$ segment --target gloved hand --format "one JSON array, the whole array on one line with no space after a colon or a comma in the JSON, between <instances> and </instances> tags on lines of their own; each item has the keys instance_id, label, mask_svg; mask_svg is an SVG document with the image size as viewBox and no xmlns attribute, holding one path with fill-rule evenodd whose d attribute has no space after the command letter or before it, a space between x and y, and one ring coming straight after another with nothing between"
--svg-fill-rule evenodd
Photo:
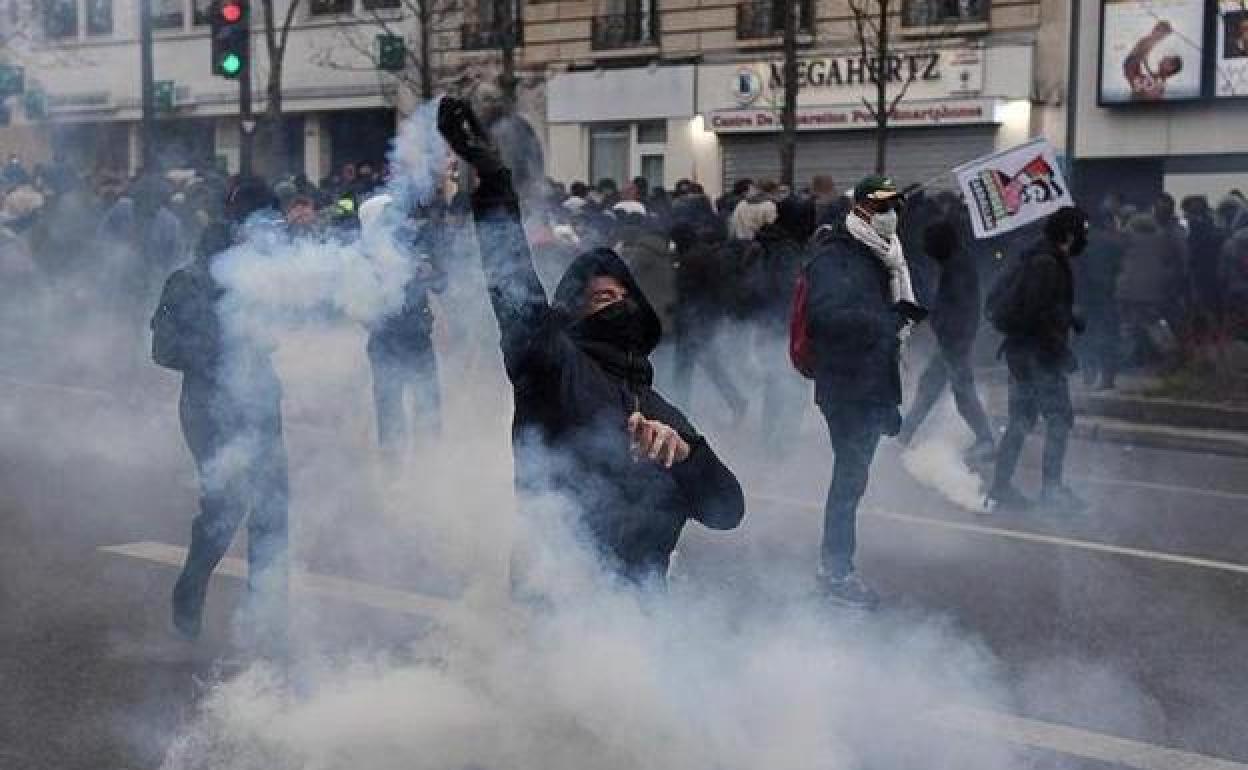
<instances>
[{"instance_id":1,"label":"gloved hand","mask_svg":"<svg viewBox=\"0 0 1248 770\"><path fill-rule=\"evenodd\" d=\"M445 96L439 104L438 117L438 129L453 151L460 157L474 167L479 177L483 178L495 176L505 170L496 147L466 100Z\"/></svg>"}]
</instances>

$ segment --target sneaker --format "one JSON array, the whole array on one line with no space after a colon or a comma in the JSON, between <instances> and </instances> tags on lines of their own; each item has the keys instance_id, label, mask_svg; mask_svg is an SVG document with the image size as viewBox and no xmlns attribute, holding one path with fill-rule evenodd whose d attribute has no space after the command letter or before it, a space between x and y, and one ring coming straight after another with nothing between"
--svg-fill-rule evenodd
<instances>
[{"instance_id":1,"label":"sneaker","mask_svg":"<svg viewBox=\"0 0 1248 770\"><path fill-rule=\"evenodd\" d=\"M818 575L817 581L820 594L825 600L853 609L868 611L876 609L879 604L879 597L854 571L842 577L833 577L825 575Z\"/></svg>"},{"instance_id":2,"label":"sneaker","mask_svg":"<svg viewBox=\"0 0 1248 770\"><path fill-rule=\"evenodd\" d=\"M1048 511L1056 513L1066 513L1077 514L1086 511L1089 507L1088 503L1076 495L1067 487L1062 484L1043 487L1040 498L1040 506Z\"/></svg>"},{"instance_id":3,"label":"sneaker","mask_svg":"<svg viewBox=\"0 0 1248 770\"><path fill-rule=\"evenodd\" d=\"M192 641L199 637L202 627L202 615L207 585L194 582L183 572L174 586L172 606L173 610L172 617L174 627L183 638Z\"/></svg>"},{"instance_id":4,"label":"sneaker","mask_svg":"<svg viewBox=\"0 0 1248 770\"><path fill-rule=\"evenodd\" d=\"M993 510L1027 511L1033 507L1033 503L1015 487L1011 484L1006 484L988 491L985 501L985 509Z\"/></svg>"}]
</instances>

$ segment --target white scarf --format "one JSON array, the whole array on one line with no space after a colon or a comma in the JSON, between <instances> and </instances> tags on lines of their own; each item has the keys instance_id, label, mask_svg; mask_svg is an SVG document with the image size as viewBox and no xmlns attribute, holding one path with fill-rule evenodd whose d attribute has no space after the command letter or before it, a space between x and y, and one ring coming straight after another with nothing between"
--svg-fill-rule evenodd
<instances>
[{"instance_id":1,"label":"white scarf","mask_svg":"<svg viewBox=\"0 0 1248 770\"><path fill-rule=\"evenodd\" d=\"M850 213L845 220L847 228L853 237L871 250L890 274L890 287L893 303L904 301L916 304L911 276L900 241L895 234L888 242L866 221L855 213Z\"/></svg>"}]
</instances>

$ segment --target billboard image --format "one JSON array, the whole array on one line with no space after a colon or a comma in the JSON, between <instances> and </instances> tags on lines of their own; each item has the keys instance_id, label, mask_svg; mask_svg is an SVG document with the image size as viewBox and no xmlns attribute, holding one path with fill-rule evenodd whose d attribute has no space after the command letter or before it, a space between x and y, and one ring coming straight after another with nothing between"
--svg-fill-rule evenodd
<instances>
[{"instance_id":1,"label":"billboard image","mask_svg":"<svg viewBox=\"0 0 1248 770\"><path fill-rule=\"evenodd\" d=\"M1244 0L1219 0L1218 5L1216 62L1215 67L1215 94L1220 97L1239 97L1248 96L1248 3Z\"/></svg>"},{"instance_id":2,"label":"billboard image","mask_svg":"<svg viewBox=\"0 0 1248 770\"><path fill-rule=\"evenodd\" d=\"M1101 104L1124 104L1173 101L1195 99L1202 95L1205 0L1102 0L1100 99Z\"/></svg>"}]
</instances>

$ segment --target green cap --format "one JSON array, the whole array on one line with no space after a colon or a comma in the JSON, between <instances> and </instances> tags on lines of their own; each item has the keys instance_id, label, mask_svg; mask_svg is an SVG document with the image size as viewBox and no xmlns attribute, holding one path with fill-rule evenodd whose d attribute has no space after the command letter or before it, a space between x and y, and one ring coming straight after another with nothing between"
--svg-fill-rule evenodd
<instances>
[{"instance_id":1,"label":"green cap","mask_svg":"<svg viewBox=\"0 0 1248 770\"><path fill-rule=\"evenodd\" d=\"M897 197L899 193L893 180L887 176L877 175L869 175L861 180L854 188L854 202L859 203L869 200L885 200Z\"/></svg>"}]
</instances>

